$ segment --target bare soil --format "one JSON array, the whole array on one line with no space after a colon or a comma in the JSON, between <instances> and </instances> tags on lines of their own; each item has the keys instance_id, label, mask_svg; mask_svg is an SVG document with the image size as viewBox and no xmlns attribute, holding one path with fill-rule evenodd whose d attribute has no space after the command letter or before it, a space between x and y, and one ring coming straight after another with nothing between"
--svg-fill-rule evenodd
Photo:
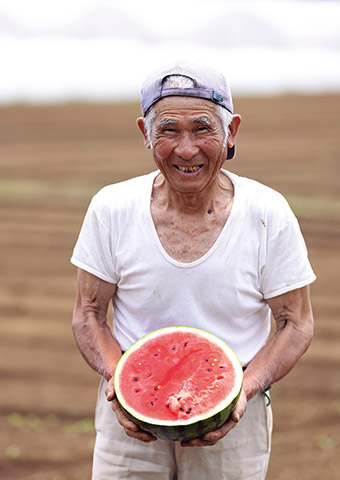
<instances>
[{"instance_id":1,"label":"bare soil","mask_svg":"<svg viewBox=\"0 0 340 480\"><path fill-rule=\"evenodd\" d=\"M52 106L13 106L0 108L0 208L1 237L0 304L2 315L0 327L0 373L1 385L0 408L0 478L7 480L73 480L90 478L94 434L93 421L98 377L81 358L71 334L71 317L75 292L76 273L69 260L87 206L92 195L104 185L151 171L154 167L150 152L145 151L134 121L140 112L137 104L118 105L76 104ZM310 349L288 376L272 388L272 403L275 417L272 453L267 480L336 480L340 476L340 324L338 320L340 303L338 272L340 268L340 181L339 168L340 146L340 96L284 96L275 98L235 99L236 109L243 117L236 158L226 166L232 171L256 179L282 192L290 201L299 219L309 250L310 258L318 278L311 288L316 324L314 340Z\"/></svg>"}]
</instances>

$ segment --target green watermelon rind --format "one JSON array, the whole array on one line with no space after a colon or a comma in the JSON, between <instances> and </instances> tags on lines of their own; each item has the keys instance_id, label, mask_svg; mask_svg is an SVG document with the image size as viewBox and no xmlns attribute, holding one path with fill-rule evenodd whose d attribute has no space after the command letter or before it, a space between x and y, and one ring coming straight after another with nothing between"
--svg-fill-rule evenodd
<instances>
[{"instance_id":1,"label":"green watermelon rind","mask_svg":"<svg viewBox=\"0 0 340 480\"><path fill-rule=\"evenodd\" d=\"M157 425L145 422L135 417L131 414L121 405L122 410L123 410L128 418L136 424L144 431L160 439L176 441L187 441L201 437L206 434L216 430L222 426L227 421L235 407L239 399L241 393L241 389L238 394L232 402L224 409L220 412L212 416L189 425Z\"/></svg>"},{"instance_id":2,"label":"green watermelon rind","mask_svg":"<svg viewBox=\"0 0 340 480\"><path fill-rule=\"evenodd\" d=\"M118 362L114 376L114 384L118 401L126 416L143 430L161 439L177 441L186 441L200 437L219 428L228 420L238 401L242 391L243 375L242 367L234 351L222 340L218 337L204 330L193 327L181 326L175 326L173 327L166 327L149 333L137 340L125 353ZM228 398L228 404L218 412L194 422L190 423L184 422L177 424L157 424L153 421L150 423L134 415L124 407L122 399L119 396L116 387L118 380L118 374L121 364L131 351L137 347L149 337L174 329L183 329L183 328L200 332L215 340L219 344L229 351L234 358L235 363L234 367L239 370L238 374L239 382L239 388L237 392L234 392L234 398Z\"/></svg>"}]
</instances>

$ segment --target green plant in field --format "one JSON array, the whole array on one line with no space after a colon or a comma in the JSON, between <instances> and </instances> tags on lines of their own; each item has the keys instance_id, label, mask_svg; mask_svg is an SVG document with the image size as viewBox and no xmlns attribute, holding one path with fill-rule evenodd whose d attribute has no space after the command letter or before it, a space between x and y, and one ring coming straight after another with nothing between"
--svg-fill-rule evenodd
<instances>
[{"instance_id":1,"label":"green plant in field","mask_svg":"<svg viewBox=\"0 0 340 480\"><path fill-rule=\"evenodd\" d=\"M338 444L338 440L333 438L326 434L320 433L316 438L316 442L320 449L323 450L331 450L335 448Z\"/></svg>"},{"instance_id":2,"label":"green plant in field","mask_svg":"<svg viewBox=\"0 0 340 480\"><path fill-rule=\"evenodd\" d=\"M6 418L8 424L17 429L32 430L39 432L47 429L60 427L61 421L56 415L51 414L44 417L43 418L39 417L34 413L23 414L16 412L12 412ZM67 423L63 428L66 433L71 434L80 434L92 432L94 431L94 418L83 418L85 419L78 420L71 423Z\"/></svg>"},{"instance_id":3,"label":"green plant in field","mask_svg":"<svg viewBox=\"0 0 340 480\"><path fill-rule=\"evenodd\" d=\"M64 427L66 432L72 434L78 434L92 432L94 431L94 420L91 418L86 418L81 420L80 420L68 425Z\"/></svg>"},{"instance_id":4,"label":"green plant in field","mask_svg":"<svg viewBox=\"0 0 340 480\"><path fill-rule=\"evenodd\" d=\"M7 417L7 422L13 427L21 429L26 428L34 430L40 430L42 426L42 421L36 414L32 413L25 415L20 414L20 413L15 412L10 414Z\"/></svg>"},{"instance_id":5,"label":"green plant in field","mask_svg":"<svg viewBox=\"0 0 340 480\"><path fill-rule=\"evenodd\" d=\"M21 450L19 446L12 444L14 445L10 445L6 448L5 453L6 457L10 458L11 459L16 459L20 457L21 455Z\"/></svg>"}]
</instances>

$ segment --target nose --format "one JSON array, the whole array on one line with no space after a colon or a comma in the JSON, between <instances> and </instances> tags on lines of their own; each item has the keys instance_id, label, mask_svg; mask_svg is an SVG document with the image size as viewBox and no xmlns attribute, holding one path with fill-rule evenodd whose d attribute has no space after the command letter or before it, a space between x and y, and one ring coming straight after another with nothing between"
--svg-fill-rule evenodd
<instances>
[{"instance_id":1,"label":"nose","mask_svg":"<svg viewBox=\"0 0 340 480\"><path fill-rule=\"evenodd\" d=\"M185 160L189 160L196 156L198 154L199 150L193 139L190 134L186 133L183 133L180 137L174 151L177 156Z\"/></svg>"}]
</instances>

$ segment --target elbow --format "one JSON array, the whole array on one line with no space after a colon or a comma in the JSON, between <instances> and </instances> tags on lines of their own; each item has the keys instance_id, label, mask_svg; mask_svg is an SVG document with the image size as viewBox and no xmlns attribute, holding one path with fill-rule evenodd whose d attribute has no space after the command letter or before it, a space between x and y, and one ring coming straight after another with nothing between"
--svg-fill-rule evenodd
<instances>
[{"instance_id":1,"label":"elbow","mask_svg":"<svg viewBox=\"0 0 340 480\"><path fill-rule=\"evenodd\" d=\"M303 354L308 350L310 346L314 336L314 323L313 314L311 313L307 317L301 332L302 334L303 339L302 343L303 347Z\"/></svg>"},{"instance_id":2,"label":"elbow","mask_svg":"<svg viewBox=\"0 0 340 480\"><path fill-rule=\"evenodd\" d=\"M104 314L96 309L92 305L82 304L80 302L75 305L72 317L72 331L74 336L77 341L79 337L83 336L87 338L91 335L90 332L97 326L102 327L106 322L106 318Z\"/></svg>"},{"instance_id":3,"label":"elbow","mask_svg":"<svg viewBox=\"0 0 340 480\"><path fill-rule=\"evenodd\" d=\"M78 336L80 331L84 328L84 317L82 313L79 308L75 307L74 311L73 311L71 327L72 328L72 332L76 340Z\"/></svg>"},{"instance_id":4,"label":"elbow","mask_svg":"<svg viewBox=\"0 0 340 480\"><path fill-rule=\"evenodd\" d=\"M77 330L78 325L79 327L79 322L78 318L75 314L74 312L72 316L72 321L71 325L73 336L74 334L74 337Z\"/></svg>"},{"instance_id":5,"label":"elbow","mask_svg":"<svg viewBox=\"0 0 340 480\"><path fill-rule=\"evenodd\" d=\"M314 324L312 324L308 332L307 337L307 346L306 350L308 349L311 343L314 336Z\"/></svg>"}]
</instances>

